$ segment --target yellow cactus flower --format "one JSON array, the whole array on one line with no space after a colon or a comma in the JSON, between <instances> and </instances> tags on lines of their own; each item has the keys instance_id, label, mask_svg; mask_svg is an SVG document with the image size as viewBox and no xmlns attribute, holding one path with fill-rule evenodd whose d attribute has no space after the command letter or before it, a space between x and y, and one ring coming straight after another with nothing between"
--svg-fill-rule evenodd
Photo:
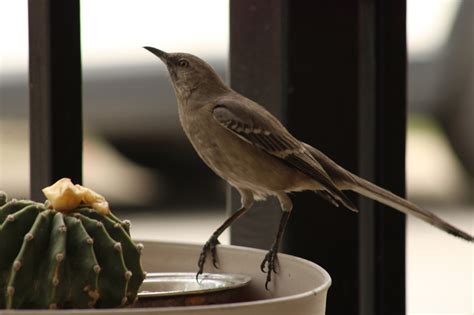
<instances>
[{"instance_id":1,"label":"yellow cactus flower","mask_svg":"<svg viewBox=\"0 0 474 315\"><path fill-rule=\"evenodd\" d=\"M51 204L51 208L61 212L67 212L76 208L81 204L89 205L100 214L105 215L110 214L109 204L103 196L90 189L77 184L75 186L69 178L62 178L52 185L47 187L42 190L44 194Z\"/></svg>"}]
</instances>

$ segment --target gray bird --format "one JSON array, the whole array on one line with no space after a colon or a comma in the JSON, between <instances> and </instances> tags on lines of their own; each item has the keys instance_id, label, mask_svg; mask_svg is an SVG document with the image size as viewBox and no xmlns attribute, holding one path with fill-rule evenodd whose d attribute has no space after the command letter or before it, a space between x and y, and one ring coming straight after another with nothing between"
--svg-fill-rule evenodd
<instances>
[{"instance_id":1,"label":"gray bird","mask_svg":"<svg viewBox=\"0 0 474 315\"><path fill-rule=\"evenodd\" d=\"M276 196L280 202L282 214L278 231L273 244L261 263L261 270L267 273L266 288L271 280L272 272L276 271L277 254L285 227L293 207L287 193L308 190L314 191L336 206L342 205L351 210L357 212L357 208L342 191L351 190L389 206L406 214L413 215L455 236L474 242L473 236L460 230L428 211L386 190L347 171L318 150L292 136L279 120L257 103L239 94L226 85L209 64L194 55L183 53L167 53L152 47L143 47L160 58L166 65L176 94L180 121L185 133L199 156L215 173L225 180L240 193L242 206L218 228L204 245L198 261L197 279L202 272L207 255L211 254L213 264L217 267L216 246L219 242L218 238L224 230L248 211L256 200L263 200L269 196Z\"/></svg>"}]
</instances>

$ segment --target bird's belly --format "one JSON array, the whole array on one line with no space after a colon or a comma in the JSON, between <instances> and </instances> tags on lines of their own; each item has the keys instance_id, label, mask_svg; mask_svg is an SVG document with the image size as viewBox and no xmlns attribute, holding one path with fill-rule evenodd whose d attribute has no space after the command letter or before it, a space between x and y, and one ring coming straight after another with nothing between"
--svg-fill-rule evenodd
<instances>
[{"instance_id":1,"label":"bird's belly","mask_svg":"<svg viewBox=\"0 0 474 315\"><path fill-rule=\"evenodd\" d=\"M306 179L304 175L291 169L282 161L272 156L258 148L248 143L220 126L216 126L217 128L192 129L186 132L191 142L199 155L202 159L214 172L234 186L238 188L248 189L253 191L258 195L264 197L278 191L295 191L301 181Z\"/></svg>"}]
</instances>

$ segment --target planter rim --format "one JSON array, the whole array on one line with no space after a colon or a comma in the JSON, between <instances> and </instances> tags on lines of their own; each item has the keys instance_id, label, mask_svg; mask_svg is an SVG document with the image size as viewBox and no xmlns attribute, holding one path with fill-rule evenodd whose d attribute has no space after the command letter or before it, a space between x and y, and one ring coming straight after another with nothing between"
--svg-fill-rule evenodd
<instances>
[{"instance_id":1,"label":"planter rim","mask_svg":"<svg viewBox=\"0 0 474 315\"><path fill-rule=\"evenodd\" d=\"M318 287L312 289L304 292L287 296L272 298L261 300L212 305L192 306L186 306L172 307L173 310L180 311L187 309L188 310L194 310L220 308L224 307L229 308L236 307L260 305L290 301L309 297L320 292L328 289L332 282L330 275L324 268L308 260L292 255L282 253L278 253L279 256L288 257L302 264L315 268L324 276L325 280L323 284ZM165 245L183 247L196 247L201 250L202 244L162 241L156 241L138 240L138 242L147 243L159 243ZM243 250L266 255L266 250L242 246L232 245L218 245L222 249L243 251ZM158 308L147 308L144 310L154 311L158 311L165 308L160 307ZM171 310L168 306L167 311Z\"/></svg>"},{"instance_id":2,"label":"planter rim","mask_svg":"<svg viewBox=\"0 0 474 315\"><path fill-rule=\"evenodd\" d=\"M143 313L177 312L185 310L193 310L198 311L219 308L230 308L263 305L271 303L280 303L307 298L329 288L332 281L328 272L320 266L312 262L302 258L282 253L278 253L279 256L288 257L302 264L317 269L323 275L325 280L323 284L318 287L312 289L304 292L292 295L261 300L211 305L188 306L166 307L134 308L110 309L83 309L61 310L56 310L55 314L112 314L128 313L132 312L138 314ZM181 247L196 247L200 249L203 245L190 243L175 242L148 240L133 240L144 243L145 246L150 243ZM243 251L243 250L262 254L266 254L265 250L241 246L231 245L219 245L220 249ZM18 314L35 312L35 314L52 314L50 310L2 310L0 314Z\"/></svg>"}]
</instances>

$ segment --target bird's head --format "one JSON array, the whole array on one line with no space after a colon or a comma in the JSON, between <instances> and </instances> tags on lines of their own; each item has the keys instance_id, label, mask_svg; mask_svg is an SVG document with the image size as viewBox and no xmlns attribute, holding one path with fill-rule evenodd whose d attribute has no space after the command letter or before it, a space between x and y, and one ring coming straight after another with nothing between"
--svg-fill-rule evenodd
<instances>
[{"instance_id":1,"label":"bird's head","mask_svg":"<svg viewBox=\"0 0 474 315\"><path fill-rule=\"evenodd\" d=\"M185 53L167 53L156 48L146 46L145 49L146 49L161 59L162 62L166 65L178 98L188 98L195 94L209 93L221 91L227 89L221 78L218 75L211 66L201 59L193 55Z\"/></svg>"}]
</instances>

